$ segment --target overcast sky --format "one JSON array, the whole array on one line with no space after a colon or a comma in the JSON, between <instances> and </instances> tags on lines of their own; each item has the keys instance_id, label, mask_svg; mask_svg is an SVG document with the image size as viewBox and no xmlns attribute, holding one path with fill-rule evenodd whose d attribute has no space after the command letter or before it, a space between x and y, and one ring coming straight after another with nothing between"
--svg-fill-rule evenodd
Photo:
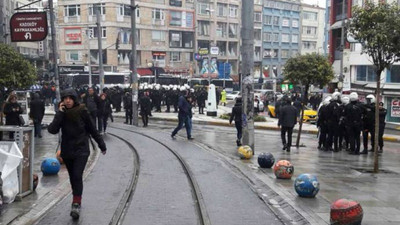
<instances>
[{"instance_id":1,"label":"overcast sky","mask_svg":"<svg viewBox=\"0 0 400 225\"><path fill-rule=\"evenodd\" d=\"M320 7L324 7L325 9L326 0L302 0L302 2L309 4L316 5L314 4L318 4Z\"/></svg>"}]
</instances>

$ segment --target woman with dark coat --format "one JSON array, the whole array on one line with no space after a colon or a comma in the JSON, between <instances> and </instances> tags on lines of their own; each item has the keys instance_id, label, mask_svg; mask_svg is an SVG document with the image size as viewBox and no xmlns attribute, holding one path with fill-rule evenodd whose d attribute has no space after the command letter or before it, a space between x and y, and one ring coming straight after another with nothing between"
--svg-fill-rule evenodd
<instances>
[{"instance_id":1,"label":"woman with dark coat","mask_svg":"<svg viewBox=\"0 0 400 225\"><path fill-rule=\"evenodd\" d=\"M33 97L33 99L30 104L30 110L29 115L32 120L33 120L35 132L35 137L37 137L42 138L41 131L41 123L45 113L45 104L43 100L40 97L39 93L35 93Z\"/></svg>"},{"instance_id":2,"label":"woman with dark coat","mask_svg":"<svg viewBox=\"0 0 400 225\"><path fill-rule=\"evenodd\" d=\"M67 89L61 93L61 101L59 104L58 110L55 115L53 121L49 124L48 129L49 133L56 134L61 130L62 134L61 139L61 156L67 168L72 189L73 199L70 216L74 219L79 219L83 186L82 175L90 153L89 146L89 137L92 136L97 143L103 155L106 154L106 146L101 136L98 132L90 117L88 110L85 106L77 101L78 97L76 91L72 89Z\"/></svg>"},{"instance_id":3,"label":"woman with dark coat","mask_svg":"<svg viewBox=\"0 0 400 225\"><path fill-rule=\"evenodd\" d=\"M19 115L23 113L23 110L20 105L17 101L17 96L15 95L10 95L7 102L4 107L4 113L6 117L6 125L10 125L19 126L23 125L20 120ZM10 139L14 139L14 132L9 132L9 137Z\"/></svg>"},{"instance_id":4,"label":"woman with dark coat","mask_svg":"<svg viewBox=\"0 0 400 225\"><path fill-rule=\"evenodd\" d=\"M108 119L111 115L112 117L112 111L111 104L108 98L107 99L107 94L103 93L100 96L99 106L98 111L98 121L99 119L98 129L100 133L103 132L105 133L106 131Z\"/></svg>"},{"instance_id":5,"label":"woman with dark coat","mask_svg":"<svg viewBox=\"0 0 400 225\"><path fill-rule=\"evenodd\" d=\"M241 146L242 130L242 100L241 98L237 98L234 106L232 109L232 111L229 122L231 124L233 120L235 121L235 125L237 132L237 142L236 140L237 146Z\"/></svg>"}]
</instances>

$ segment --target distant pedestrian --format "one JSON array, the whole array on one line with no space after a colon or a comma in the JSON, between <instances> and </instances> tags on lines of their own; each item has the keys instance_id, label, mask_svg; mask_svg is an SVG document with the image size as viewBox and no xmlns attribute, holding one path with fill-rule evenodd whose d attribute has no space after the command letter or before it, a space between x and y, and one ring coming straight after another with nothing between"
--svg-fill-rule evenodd
<instances>
[{"instance_id":1,"label":"distant pedestrian","mask_svg":"<svg viewBox=\"0 0 400 225\"><path fill-rule=\"evenodd\" d=\"M29 115L30 117L33 121L34 125L35 137L37 137L42 138L41 129L41 123L45 113L45 104L43 100L41 99L39 94L37 93L36 92L33 96L33 99L30 104L30 110Z\"/></svg>"},{"instance_id":2,"label":"distant pedestrian","mask_svg":"<svg viewBox=\"0 0 400 225\"><path fill-rule=\"evenodd\" d=\"M147 127L148 125L149 116L151 112L151 101L149 97L149 92L147 91L145 91L143 96L139 99L140 109L140 114L142 118L143 126L143 127Z\"/></svg>"},{"instance_id":3,"label":"distant pedestrian","mask_svg":"<svg viewBox=\"0 0 400 225\"><path fill-rule=\"evenodd\" d=\"M80 104L77 100L78 96L75 90L71 89L67 89L61 93L61 101L59 104L59 109L56 113L52 122L49 124L48 129L49 133L56 134L61 130L62 134L61 139L61 156L68 171L69 176L72 189L73 198L70 215L74 219L78 219L80 215L81 201L82 197L83 185L82 175L90 153L89 146L89 135L92 136L97 143L103 155L106 154L106 146L101 136L96 129L87 109L84 104Z\"/></svg>"},{"instance_id":4,"label":"distant pedestrian","mask_svg":"<svg viewBox=\"0 0 400 225\"><path fill-rule=\"evenodd\" d=\"M97 94L91 86L88 90L88 93L83 96L83 102L87 108L91 119L92 119L93 123L95 126L96 128L97 115L99 100L99 98Z\"/></svg>"},{"instance_id":5,"label":"distant pedestrian","mask_svg":"<svg viewBox=\"0 0 400 225\"><path fill-rule=\"evenodd\" d=\"M99 106L98 111L98 119L99 123L98 124L98 129L100 133L105 133L106 131L107 126L109 117L112 118L112 111L111 104L108 98L106 93L102 93L100 96ZM110 120L113 121L113 119Z\"/></svg>"},{"instance_id":6,"label":"distant pedestrian","mask_svg":"<svg viewBox=\"0 0 400 225\"><path fill-rule=\"evenodd\" d=\"M125 124L129 124L132 125L133 116L132 103L132 97L131 93L127 91L123 99L123 103L125 111Z\"/></svg>"},{"instance_id":7,"label":"distant pedestrian","mask_svg":"<svg viewBox=\"0 0 400 225\"><path fill-rule=\"evenodd\" d=\"M187 135L187 140L191 140L195 139L191 136L191 127L192 129L191 122L191 118L192 114L191 109L191 101L190 96L185 97L185 94L182 94L179 98L178 106L179 110L178 115L178 125L174 130L171 135L171 136L174 140L176 135L180 129L182 129L184 124L185 124Z\"/></svg>"},{"instance_id":8,"label":"distant pedestrian","mask_svg":"<svg viewBox=\"0 0 400 225\"><path fill-rule=\"evenodd\" d=\"M297 122L297 110L293 105L292 107L290 99L286 99L286 101L283 106L281 106L280 112L279 116L278 127L281 127L281 136L283 147L282 151L283 150L287 150L285 151L290 152L292 143L292 135L293 129L295 125ZM287 143L286 140L286 132L287 134Z\"/></svg>"},{"instance_id":9,"label":"distant pedestrian","mask_svg":"<svg viewBox=\"0 0 400 225\"><path fill-rule=\"evenodd\" d=\"M242 98L238 97L237 99L236 97L236 102L233 108L232 107L232 111L229 122L231 125L232 121L235 121L235 125L237 132L237 141L236 139L237 146L241 146L242 130Z\"/></svg>"},{"instance_id":10,"label":"distant pedestrian","mask_svg":"<svg viewBox=\"0 0 400 225\"><path fill-rule=\"evenodd\" d=\"M226 105L226 101L227 103L226 96L227 94L225 88L223 88L223 90L221 92L221 105L227 106Z\"/></svg>"},{"instance_id":11,"label":"distant pedestrian","mask_svg":"<svg viewBox=\"0 0 400 225\"><path fill-rule=\"evenodd\" d=\"M17 101L17 96L13 94L11 94L8 98L8 100L4 107L4 112L6 120L6 125L10 125L19 126L24 125L21 123L20 116L23 112L23 109L22 109L20 104ZM9 137L11 140L14 139L14 132L9 132Z\"/></svg>"}]
</instances>

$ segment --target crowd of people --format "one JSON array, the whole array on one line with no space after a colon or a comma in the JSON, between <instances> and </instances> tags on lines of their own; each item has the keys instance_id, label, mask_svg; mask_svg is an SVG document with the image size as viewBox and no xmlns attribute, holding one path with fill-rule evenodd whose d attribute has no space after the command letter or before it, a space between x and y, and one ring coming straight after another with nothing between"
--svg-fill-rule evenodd
<instances>
[{"instance_id":1,"label":"crowd of people","mask_svg":"<svg viewBox=\"0 0 400 225\"><path fill-rule=\"evenodd\" d=\"M317 108L318 114L317 127L319 128L318 143L318 149L324 151L330 151L337 152L341 150L346 150L351 154L368 154L368 151L374 151L375 135L375 107L376 101L375 96L371 94L366 97L366 103L360 102L357 92L353 92L348 96L343 96L338 92L334 92L331 96L327 96ZM291 143L291 135L294 127L297 122L301 106L296 108L296 103L291 100L298 101L298 98L291 98L287 96L283 96L275 105L275 111L279 119L278 126L282 126L281 131L283 150L290 151ZM379 153L383 153L383 137L385 126L385 119L387 112L383 106L383 102L379 102L379 124L378 137ZM361 135L363 139L363 148L361 152ZM368 143L370 139L371 148L368 150ZM287 141L285 136L286 132L288 134Z\"/></svg>"}]
</instances>

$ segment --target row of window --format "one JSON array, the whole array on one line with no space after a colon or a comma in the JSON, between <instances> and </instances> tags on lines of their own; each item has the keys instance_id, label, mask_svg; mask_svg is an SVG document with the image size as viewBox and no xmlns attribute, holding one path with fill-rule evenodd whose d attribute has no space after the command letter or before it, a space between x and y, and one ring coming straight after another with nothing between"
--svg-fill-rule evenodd
<instances>
[{"instance_id":1,"label":"row of window","mask_svg":"<svg viewBox=\"0 0 400 225\"><path fill-rule=\"evenodd\" d=\"M286 10L296 11L300 11L300 5L296 4L292 4L287 2L287 3L279 1L264 0L264 7L279 9Z\"/></svg>"},{"instance_id":2,"label":"row of window","mask_svg":"<svg viewBox=\"0 0 400 225\"><path fill-rule=\"evenodd\" d=\"M298 28L299 26L299 20L295 19L290 20L290 18L286 17L281 18L280 16L264 15L264 24L267 25L272 25L277 26L282 25L282 27L289 27Z\"/></svg>"},{"instance_id":3,"label":"row of window","mask_svg":"<svg viewBox=\"0 0 400 225\"><path fill-rule=\"evenodd\" d=\"M298 50L294 49L291 50L287 49L264 49L263 54L263 58L278 58L280 55L280 58L289 58L298 54Z\"/></svg>"},{"instance_id":4,"label":"row of window","mask_svg":"<svg viewBox=\"0 0 400 225\"><path fill-rule=\"evenodd\" d=\"M192 53L176 52L169 52L169 61L172 62L182 62L182 60L187 61L192 61L193 59ZM84 53L81 51L72 50L70 51L66 51L66 61L69 62L77 62L82 61L82 57ZM121 64L129 64L129 55L130 51L126 51L123 50L119 51L117 56L118 58L118 63ZM98 51L96 50L91 50L90 54L92 63L98 63ZM165 60L165 56L160 57L159 55L156 60ZM105 58L104 63L108 63L107 62L106 56ZM107 55L103 52L103 57Z\"/></svg>"},{"instance_id":5,"label":"row of window","mask_svg":"<svg viewBox=\"0 0 400 225\"><path fill-rule=\"evenodd\" d=\"M356 70L356 81L369 82L376 82L376 73L373 66L371 65L357 65L359 66L355 66ZM387 71L386 76L386 83L400 83L400 65L394 65Z\"/></svg>"},{"instance_id":6,"label":"row of window","mask_svg":"<svg viewBox=\"0 0 400 225\"><path fill-rule=\"evenodd\" d=\"M217 3L216 15L219 17L226 17L228 16L232 18L238 18L239 14L239 7L238 5L234 5L221 3ZM197 10L198 14L203 15L209 15L213 13L214 11L214 9L212 9L212 5L208 3L205 3L199 2L197 6Z\"/></svg>"},{"instance_id":7,"label":"row of window","mask_svg":"<svg viewBox=\"0 0 400 225\"><path fill-rule=\"evenodd\" d=\"M281 35L278 33L265 33L267 32L263 33L263 41L268 42L277 42L281 41L283 43L287 43L291 42L292 43L298 43L298 35L296 34L292 34L282 33ZM291 35L291 39L290 38Z\"/></svg>"}]
</instances>

